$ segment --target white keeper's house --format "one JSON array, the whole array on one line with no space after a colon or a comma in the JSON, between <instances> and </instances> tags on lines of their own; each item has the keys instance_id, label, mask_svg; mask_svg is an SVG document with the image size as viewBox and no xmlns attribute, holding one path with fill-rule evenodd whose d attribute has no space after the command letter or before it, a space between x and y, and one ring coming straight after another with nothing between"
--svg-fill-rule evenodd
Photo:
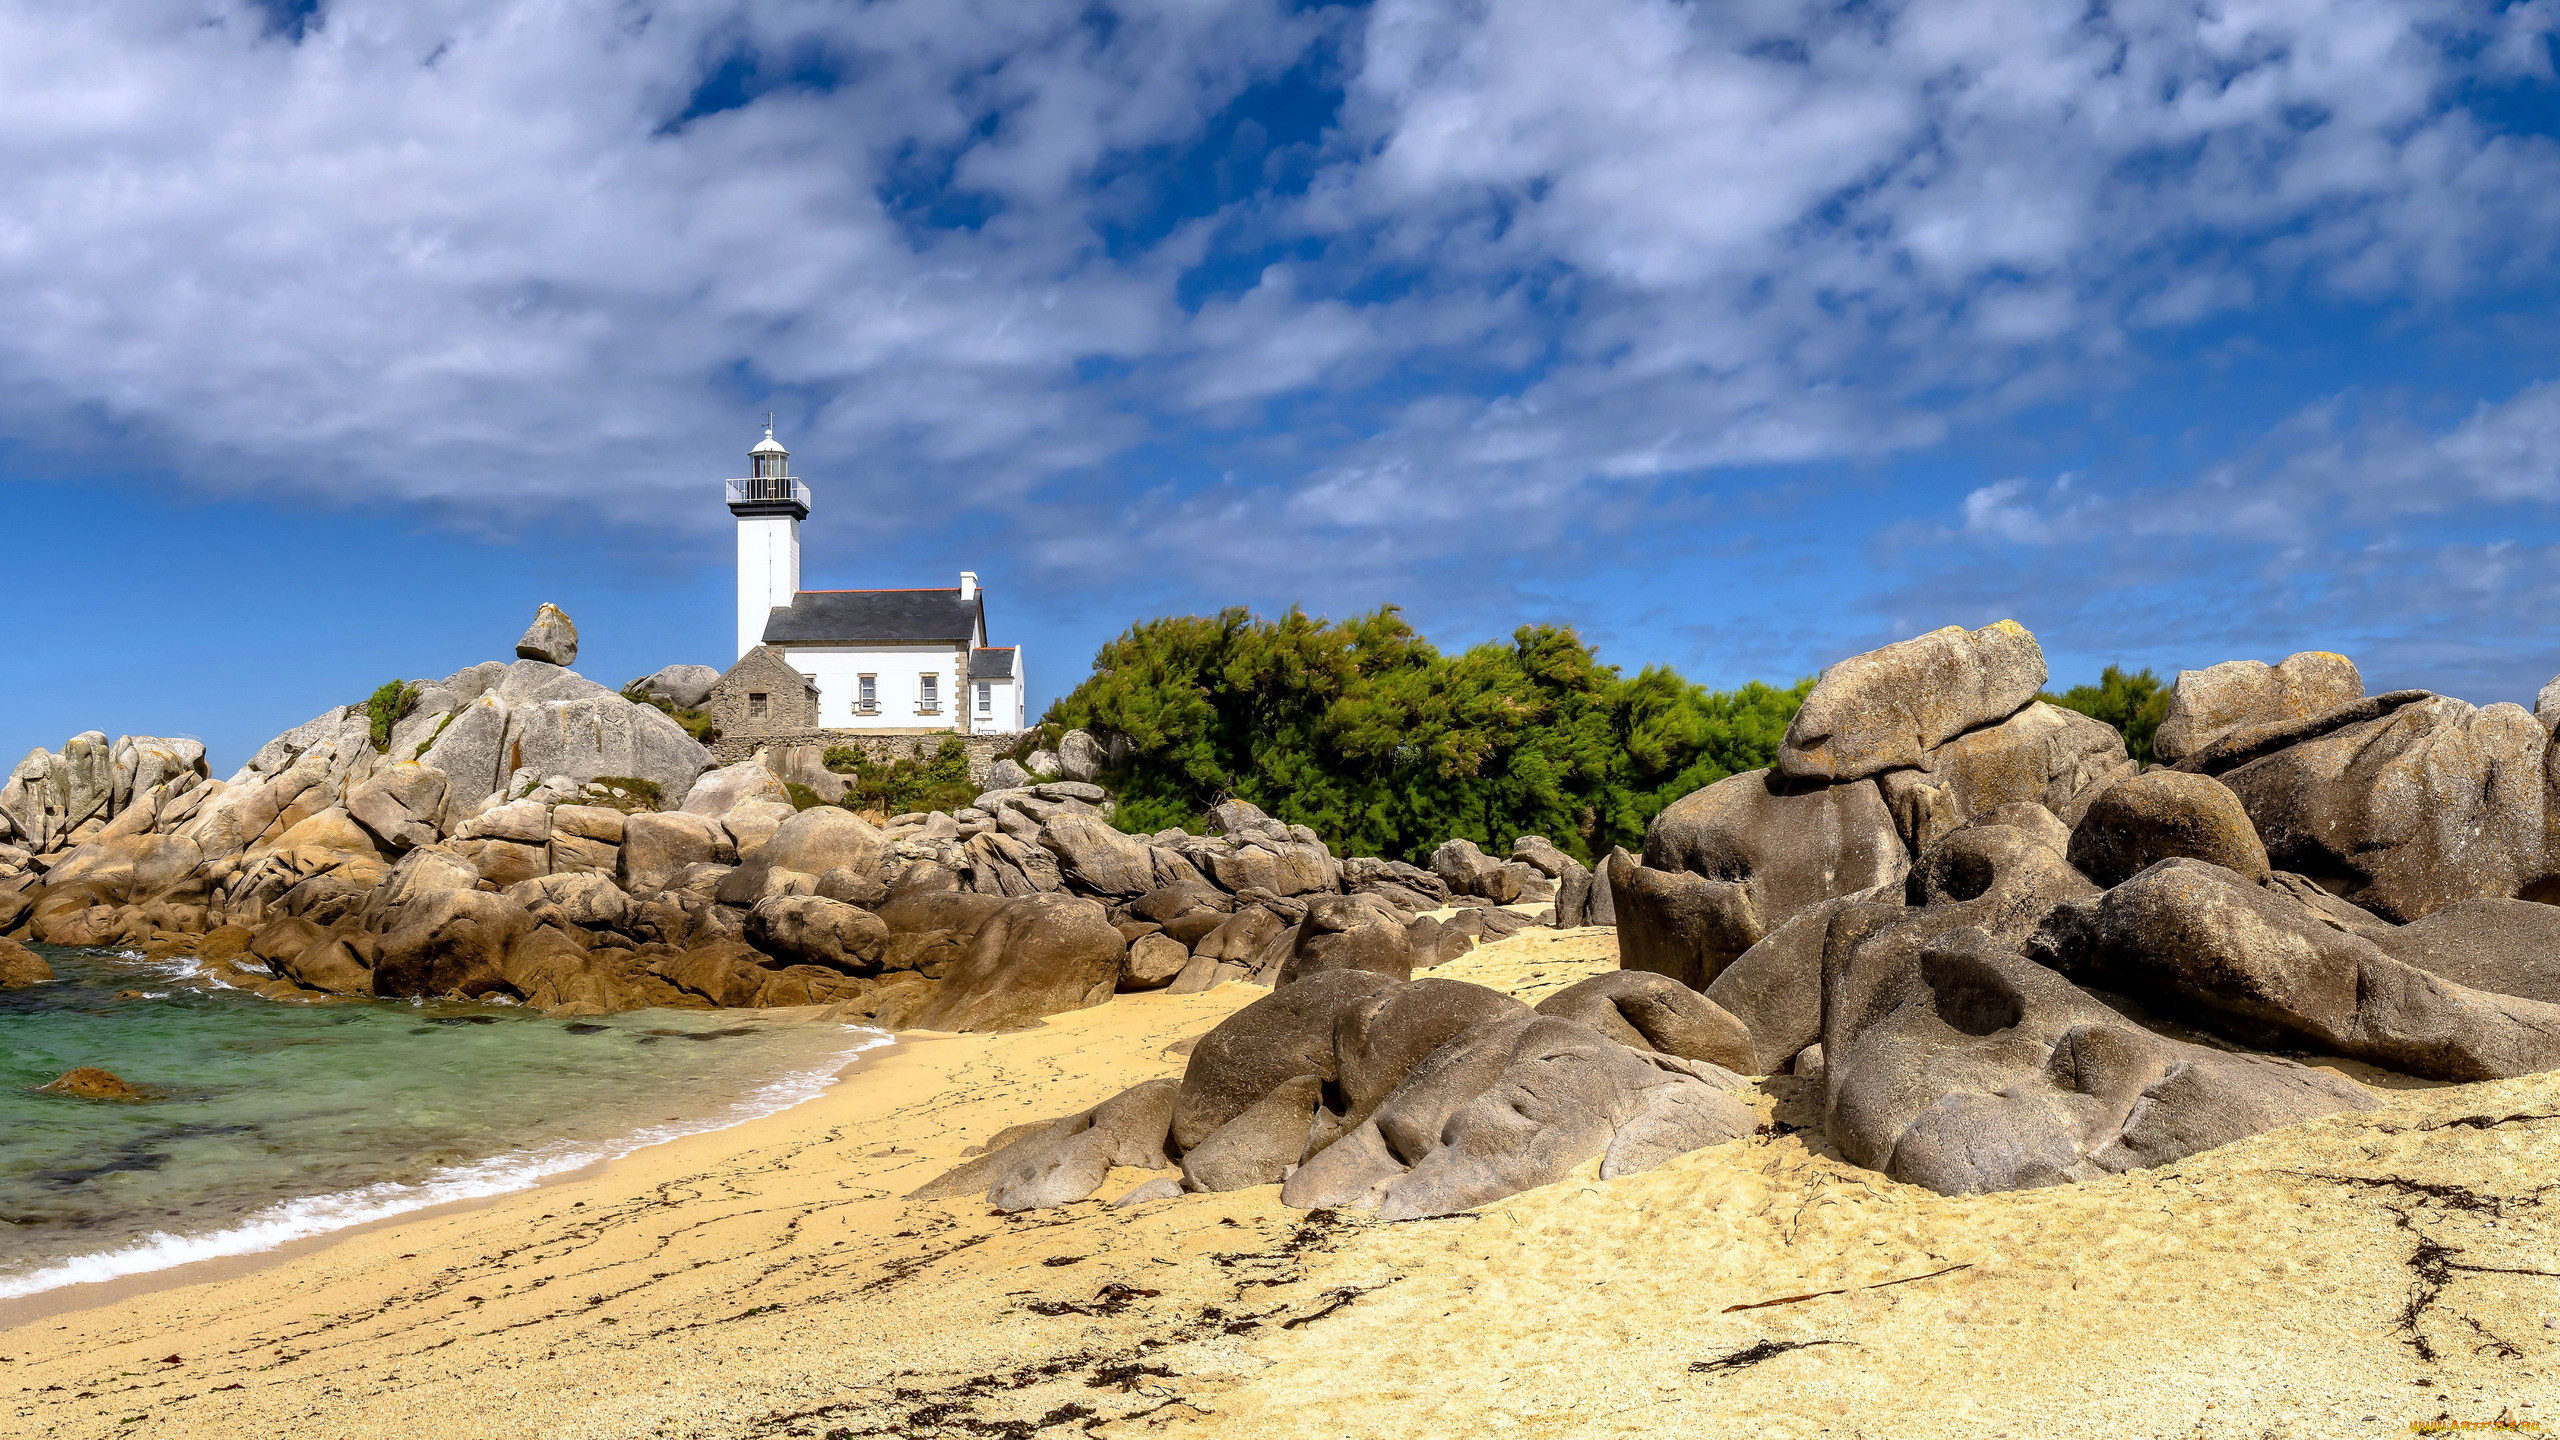
<instances>
[{"instance_id":1,"label":"white keeper's house","mask_svg":"<svg viewBox=\"0 0 2560 1440\"><path fill-rule=\"evenodd\" d=\"M799 525L810 513L810 488L791 474L790 455L767 424L765 437L750 450L749 475L726 481L726 502L738 525L738 660L714 687L710 702L725 736L754 736L833 731L888 735L1007 734L1023 729L1024 677L1020 647L989 645L985 591L974 572L962 571L955 586L901 589L802 590Z\"/></svg>"}]
</instances>

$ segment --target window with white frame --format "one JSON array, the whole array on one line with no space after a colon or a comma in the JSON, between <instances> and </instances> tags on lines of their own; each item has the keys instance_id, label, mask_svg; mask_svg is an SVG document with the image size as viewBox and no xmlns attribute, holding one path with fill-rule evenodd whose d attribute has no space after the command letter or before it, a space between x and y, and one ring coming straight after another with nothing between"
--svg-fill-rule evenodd
<instances>
[{"instance_id":1,"label":"window with white frame","mask_svg":"<svg viewBox=\"0 0 2560 1440\"><path fill-rule=\"evenodd\" d=\"M993 691L992 682L981 682L976 683L976 703L977 713L981 716L991 716L993 712Z\"/></svg>"},{"instance_id":2,"label":"window with white frame","mask_svg":"<svg viewBox=\"0 0 2560 1440\"><path fill-rule=\"evenodd\" d=\"M858 678L857 703L856 708L859 713L876 713L878 708L877 677L872 674L860 674Z\"/></svg>"},{"instance_id":3,"label":"window with white frame","mask_svg":"<svg viewBox=\"0 0 2560 1440\"><path fill-rule=\"evenodd\" d=\"M932 672L922 672L919 676L917 709L919 713L937 713L939 709L938 700L938 676Z\"/></svg>"}]
</instances>

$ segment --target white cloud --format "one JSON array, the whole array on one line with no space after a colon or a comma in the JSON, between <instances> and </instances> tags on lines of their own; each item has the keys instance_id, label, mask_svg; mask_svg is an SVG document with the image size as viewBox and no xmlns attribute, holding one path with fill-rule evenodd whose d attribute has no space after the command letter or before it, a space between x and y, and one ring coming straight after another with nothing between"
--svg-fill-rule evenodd
<instances>
[{"instance_id":1,"label":"white cloud","mask_svg":"<svg viewBox=\"0 0 2560 1440\"><path fill-rule=\"evenodd\" d=\"M2120 383L2132 328L2187 324L2290 291L2425 296L2547 268L2560 176L2550 143L2496 134L2450 103L2468 78L2540 74L2551 0L2500 9L2481 0L2130 0L2096 9L2007 0L1839 6L1808 0L1385 0L1357 17L1258 0L1121 0L1107 8L1016 0L674 0L566 7L521 0L334 0L299 45L269 34L248 0L140 0L105 8L0 0L0 432L68 450L98 431L195 485L420 502L493 526L560 512L650 520L732 460L743 415L777 393L816 480L861 466L868 526L982 501L1050 528L1105 523L1200 578L1276 572L1308 588L1536 549L1665 480L1719 467L1869 456L1934 442L1954 424ZM1338 40L1347 104L1304 194L1256 193L1150 247L1113 239L1150 187L1114 182L1182 151L1237 94ZM2483 495L2550 487L2550 422L2503 414L2425 453ZM1169 433L1242 478L1137 504L1092 477ZM2104 506L1990 487L1967 525L2015 540L2094 522ZM1185 305L1184 270L1216 246L1291 253L1249 285ZM745 106L670 125L716 64L752 56L764 93ZM1032 552L1068 572L1122 564L1108 549L1054 543ZM965 227L918 224L927 198L968 211ZM831 89L789 83L811 56L842 77Z\"/></svg>"},{"instance_id":2,"label":"white cloud","mask_svg":"<svg viewBox=\"0 0 2560 1440\"><path fill-rule=\"evenodd\" d=\"M144 452L197 481L522 511L583 507L629 512L728 463L758 390L773 385L817 412L795 439L845 454L891 452L979 469L997 489L1108 455L1135 432L1109 410L1069 398L1077 360L1152 353L1176 327L1163 281L1100 259L1072 190L1114 150L1180 140L1252 78L1292 55L1305 30L1260 1L1127 6L1112 45L1100 46L1072 10L899 0L852 9L801 4L569 6L337 0L299 46L267 35L252 5L161 0L95 11L12 3L0 14L0 374L10 432L68 443L98 417L139 434ZM849 79L830 92L781 87L748 105L668 128L710 66L736 49L777 68L822 51ZM978 231L911 231L883 200L907 166L930 170L946 154L995 211Z\"/></svg>"},{"instance_id":3,"label":"white cloud","mask_svg":"<svg viewBox=\"0 0 2560 1440\"><path fill-rule=\"evenodd\" d=\"M1961 534L2026 546L2194 538L2277 546L2297 554L2330 556L2346 532L2379 529L2388 534L2446 515L2494 525L2520 505L2546 514L2560 499L2560 382L2537 382L2498 402L2482 402L2458 422L2432 431L2398 409L2350 395L2330 396L2287 417L2242 453L2181 484L2125 487L2110 492L2074 491L2068 474L2048 488L2015 477L1975 489L1961 502Z\"/></svg>"}]
</instances>

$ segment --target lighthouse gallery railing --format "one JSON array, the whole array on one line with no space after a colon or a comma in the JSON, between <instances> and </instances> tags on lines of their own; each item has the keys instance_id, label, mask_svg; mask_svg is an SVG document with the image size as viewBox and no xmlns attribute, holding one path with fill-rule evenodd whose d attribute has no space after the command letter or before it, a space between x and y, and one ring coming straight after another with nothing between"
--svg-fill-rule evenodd
<instances>
[{"instance_id":1,"label":"lighthouse gallery railing","mask_svg":"<svg viewBox=\"0 0 2560 1440\"><path fill-rule=\"evenodd\" d=\"M792 477L750 477L725 480L727 502L732 504L762 502L796 502L806 505L809 499L809 490L799 479Z\"/></svg>"}]
</instances>

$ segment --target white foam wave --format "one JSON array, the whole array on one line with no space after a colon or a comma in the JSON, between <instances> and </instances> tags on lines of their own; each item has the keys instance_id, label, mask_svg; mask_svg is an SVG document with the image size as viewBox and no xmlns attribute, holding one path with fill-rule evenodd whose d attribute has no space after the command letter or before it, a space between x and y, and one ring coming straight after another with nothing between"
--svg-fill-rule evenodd
<instances>
[{"instance_id":1,"label":"white foam wave","mask_svg":"<svg viewBox=\"0 0 2560 1440\"><path fill-rule=\"evenodd\" d=\"M73 1257L22 1275L0 1275L0 1300L20 1298L71 1285L100 1282L207 1260L258 1253L301 1239L439 1205L525 1190L548 1178L678 1138L728 1128L786 1110L821 1094L854 1056L892 1042L886 1032L864 1031L862 1040L809 1069L787 1073L708 1117L649 1126L607 1142L562 1143L442 1169L417 1182L380 1184L272 1204L230 1227L196 1236L158 1232L115 1250Z\"/></svg>"}]
</instances>

